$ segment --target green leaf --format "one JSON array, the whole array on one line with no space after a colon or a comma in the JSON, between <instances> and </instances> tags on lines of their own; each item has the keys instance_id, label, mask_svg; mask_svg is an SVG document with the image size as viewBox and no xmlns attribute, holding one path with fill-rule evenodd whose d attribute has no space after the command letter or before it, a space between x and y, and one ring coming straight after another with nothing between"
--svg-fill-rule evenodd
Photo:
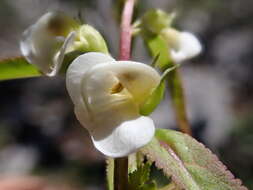
<instances>
[{"instance_id":1,"label":"green leaf","mask_svg":"<svg viewBox=\"0 0 253 190\"><path fill-rule=\"evenodd\" d=\"M160 56L160 53L156 55L153 60L151 64L152 67L155 67Z\"/></svg>"},{"instance_id":2,"label":"green leaf","mask_svg":"<svg viewBox=\"0 0 253 190\"><path fill-rule=\"evenodd\" d=\"M164 98L165 86L165 82L163 81L161 81L159 85L154 89L149 97L145 102L140 108L140 114L146 116L151 114L163 99Z\"/></svg>"},{"instance_id":3,"label":"green leaf","mask_svg":"<svg viewBox=\"0 0 253 190\"><path fill-rule=\"evenodd\" d=\"M176 65L172 67L167 69L163 74L160 81L159 85L152 91L150 96L149 97L145 102L140 108L140 114L146 116L151 114L160 103L163 99L164 98L165 86L165 80L169 73L178 67L180 65Z\"/></svg>"},{"instance_id":4,"label":"green leaf","mask_svg":"<svg viewBox=\"0 0 253 190\"><path fill-rule=\"evenodd\" d=\"M155 138L148 145L141 149L142 152L146 155L148 159L155 162L156 166L164 171L165 175L169 176L168 177L172 176L172 180L175 181L183 188L189 190L201 190L200 188L193 179L180 160L172 150L168 151L160 145L159 141Z\"/></svg>"},{"instance_id":5,"label":"green leaf","mask_svg":"<svg viewBox=\"0 0 253 190\"><path fill-rule=\"evenodd\" d=\"M150 160L155 162L157 167L162 169L167 176L172 178L172 180L176 183L178 187L189 190L247 190L247 188L242 185L240 180L234 178L234 177L227 169L209 149L208 149L191 137L185 134L171 130L158 129L156 133L156 138L154 138L150 144L140 150L147 156L147 158Z\"/></svg>"},{"instance_id":6,"label":"green leaf","mask_svg":"<svg viewBox=\"0 0 253 190\"><path fill-rule=\"evenodd\" d=\"M114 159L110 158L109 157L106 161L106 172L107 186L108 188L106 189L110 190L114 190Z\"/></svg>"},{"instance_id":7,"label":"green leaf","mask_svg":"<svg viewBox=\"0 0 253 190\"><path fill-rule=\"evenodd\" d=\"M148 163L147 163L145 164L144 164L139 167L133 172L129 174L129 182L131 189L136 189L136 190L143 186L149 179L150 175L150 166L152 166Z\"/></svg>"},{"instance_id":8,"label":"green leaf","mask_svg":"<svg viewBox=\"0 0 253 190\"><path fill-rule=\"evenodd\" d=\"M159 189L160 190L179 190L181 189L177 187L175 183L171 183Z\"/></svg>"},{"instance_id":9,"label":"green leaf","mask_svg":"<svg viewBox=\"0 0 253 190\"><path fill-rule=\"evenodd\" d=\"M22 78L35 77L41 76L42 75L35 66L32 65L27 62L24 57L15 57L17 58L12 58L8 59L0 60L0 80L6 80Z\"/></svg>"},{"instance_id":10,"label":"green leaf","mask_svg":"<svg viewBox=\"0 0 253 190\"><path fill-rule=\"evenodd\" d=\"M156 190L157 188L157 186L155 182L150 180L151 164L152 163L146 162L148 163L144 163L136 168L138 169L129 174L129 186L131 190Z\"/></svg>"},{"instance_id":11,"label":"green leaf","mask_svg":"<svg viewBox=\"0 0 253 190\"><path fill-rule=\"evenodd\" d=\"M161 69L164 70L168 68L169 67L173 66L172 61L170 57L168 44L166 42L160 35L156 35L149 33L146 31L142 31L142 36L145 42L152 57L156 57L158 54L159 56L157 60L155 66L157 66Z\"/></svg>"},{"instance_id":12,"label":"green leaf","mask_svg":"<svg viewBox=\"0 0 253 190\"><path fill-rule=\"evenodd\" d=\"M159 9L152 9L154 10L147 11L144 15L142 19L142 23L143 29L150 31L150 32L158 34L159 33L164 29L170 26L175 17L175 13L169 14Z\"/></svg>"},{"instance_id":13,"label":"green leaf","mask_svg":"<svg viewBox=\"0 0 253 190\"><path fill-rule=\"evenodd\" d=\"M141 189L142 190L157 190L157 186L155 182L156 181L153 181L144 185L143 186Z\"/></svg>"}]
</instances>

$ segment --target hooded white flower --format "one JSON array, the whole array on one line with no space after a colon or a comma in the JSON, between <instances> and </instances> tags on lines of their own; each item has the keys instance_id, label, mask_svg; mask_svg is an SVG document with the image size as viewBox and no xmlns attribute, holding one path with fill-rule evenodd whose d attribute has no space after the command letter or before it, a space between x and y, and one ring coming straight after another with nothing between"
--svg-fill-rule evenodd
<instances>
[{"instance_id":1,"label":"hooded white flower","mask_svg":"<svg viewBox=\"0 0 253 190\"><path fill-rule=\"evenodd\" d=\"M161 31L162 38L163 36L166 41L167 41L170 48L169 52L173 61L176 63L180 63L188 59L190 59L196 56L201 53L202 49L202 47L199 41L196 36L195 37L192 33L186 32L179 32L171 28L167 28Z\"/></svg>"},{"instance_id":2,"label":"hooded white flower","mask_svg":"<svg viewBox=\"0 0 253 190\"><path fill-rule=\"evenodd\" d=\"M160 78L159 74L152 68L142 63L127 61L116 61L110 56L100 53L93 53L84 54L75 59L68 69L66 76L66 81L67 89L74 104L75 108L75 113L78 119L83 126L88 129L95 147L105 155L111 157L122 157L134 152L139 148L145 145L151 140L154 135L155 130L153 121L148 117L139 115L139 107L143 104L150 94L153 89L159 84Z\"/></svg>"},{"instance_id":3,"label":"hooded white flower","mask_svg":"<svg viewBox=\"0 0 253 190\"><path fill-rule=\"evenodd\" d=\"M78 23L73 19L59 12L49 12L44 15L34 24L27 29L24 33L20 44L21 52L25 57L31 64L35 64L41 71L43 73L49 76L53 76L57 73L61 66L65 54L72 43L75 37L75 29L78 28Z\"/></svg>"}]
</instances>

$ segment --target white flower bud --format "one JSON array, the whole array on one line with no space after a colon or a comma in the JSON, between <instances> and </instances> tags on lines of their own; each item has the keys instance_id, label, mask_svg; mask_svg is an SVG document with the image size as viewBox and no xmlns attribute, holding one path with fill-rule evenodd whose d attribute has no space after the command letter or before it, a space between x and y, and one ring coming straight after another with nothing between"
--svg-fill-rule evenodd
<instances>
[{"instance_id":1,"label":"white flower bud","mask_svg":"<svg viewBox=\"0 0 253 190\"><path fill-rule=\"evenodd\" d=\"M66 79L67 89L75 106L75 114L82 125L87 128L92 137L93 143L97 149L107 156L114 157L122 157L134 152L139 148L147 144L152 139L155 130L153 121L148 117L140 116L139 111L140 107L150 95L152 91L160 82L160 76L153 68L141 63L129 61L116 61L109 56L101 53L88 53L80 56L74 60L67 70Z\"/></svg>"},{"instance_id":2,"label":"white flower bud","mask_svg":"<svg viewBox=\"0 0 253 190\"><path fill-rule=\"evenodd\" d=\"M41 17L38 21L27 29L24 33L20 44L21 52L25 57L31 64L35 64L44 74L50 76L54 76L58 71L63 61L64 56L75 37L75 30L79 27L77 22L62 13L58 12L49 12Z\"/></svg>"},{"instance_id":3,"label":"white flower bud","mask_svg":"<svg viewBox=\"0 0 253 190\"><path fill-rule=\"evenodd\" d=\"M195 37L192 33L186 32L179 32L171 28L168 28L161 31L161 35L167 42L169 46L169 52L173 61L176 63L180 63L184 61L192 58L196 56L201 53L202 49L202 47L199 41L196 36Z\"/></svg>"}]
</instances>

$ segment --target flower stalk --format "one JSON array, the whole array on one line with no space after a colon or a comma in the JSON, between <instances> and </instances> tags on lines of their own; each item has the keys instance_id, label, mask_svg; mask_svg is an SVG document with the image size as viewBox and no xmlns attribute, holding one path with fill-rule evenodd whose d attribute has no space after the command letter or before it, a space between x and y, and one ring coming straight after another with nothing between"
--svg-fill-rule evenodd
<instances>
[{"instance_id":1,"label":"flower stalk","mask_svg":"<svg viewBox=\"0 0 253 190\"><path fill-rule=\"evenodd\" d=\"M135 0L126 0L124 6L122 14L121 23L120 42L119 47L120 45L119 60L129 60L131 55L131 51L132 31L132 25L131 25L134 8ZM117 190L127 190L128 188L128 157L125 157L121 158L116 158L114 161L114 189Z\"/></svg>"},{"instance_id":2,"label":"flower stalk","mask_svg":"<svg viewBox=\"0 0 253 190\"><path fill-rule=\"evenodd\" d=\"M128 157L125 157L121 158L116 158L114 161L114 190L128 190Z\"/></svg>"},{"instance_id":3,"label":"flower stalk","mask_svg":"<svg viewBox=\"0 0 253 190\"><path fill-rule=\"evenodd\" d=\"M185 97L184 90L180 73L178 69L172 71L167 81L168 81L168 87L170 91L171 96L171 100L173 105L174 110L177 123L180 130L180 131L189 135L192 135L191 127L190 126L187 115L186 110L186 102Z\"/></svg>"},{"instance_id":4,"label":"flower stalk","mask_svg":"<svg viewBox=\"0 0 253 190\"><path fill-rule=\"evenodd\" d=\"M122 60L129 60L130 58L131 52L132 31L132 26L131 24L133 12L134 8L135 0L126 0L125 3L122 14L121 24L120 41L120 52L119 59Z\"/></svg>"}]
</instances>

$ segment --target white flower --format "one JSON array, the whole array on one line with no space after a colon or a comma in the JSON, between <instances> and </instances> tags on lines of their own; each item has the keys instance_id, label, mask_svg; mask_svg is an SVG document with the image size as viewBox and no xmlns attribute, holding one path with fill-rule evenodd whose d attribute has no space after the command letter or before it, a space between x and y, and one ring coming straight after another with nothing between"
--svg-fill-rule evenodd
<instances>
[{"instance_id":1,"label":"white flower","mask_svg":"<svg viewBox=\"0 0 253 190\"><path fill-rule=\"evenodd\" d=\"M134 152L139 148L145 145L151 140L154 135L154 122L148 117L139 115L139 108L145 101L155 87L159 84L160 78L159 74L152 68L142 63L127 61L116 61L111 57L105 54L92 52L84 54L75 59L68 69L66 76L66 81L67 89L74 104L75 108L75 113L78 119L83 126L88 129L95 147L105 155L111 157L122 157Z\"/></svg>"},{"instance_id":2,"label":"white flower","mask_svg":"<svg viewBox=\"0 0 253 190\"><path fill-rule=\"evenodd\" d=\"M199 41L196 36L195 37L192 33L186 32L179 32L171 28L166 28L168 29L164 29L161 33L162 37L167 41L170 48L169 52L173 61L176 63L180 63L186 60L194 57L201 53L202 49L202 47Z\"/></svg>"},{"instance_id":3,"label":"white flower","mask_svg":"<svg viewBox=\"0 0 253 190\"><path fill-rule=\"evenodd\" d=\"M53 76L57 73L61 66L65 54L72 43L75 37L75 30L78 26L77 22L73 19L59 12L49 12L44 15L34 24L27 29L24 33L20 44L21 52L30 63L35 65L39 68L41 72L49 76Z\"/></svg>"}]
</instances>

